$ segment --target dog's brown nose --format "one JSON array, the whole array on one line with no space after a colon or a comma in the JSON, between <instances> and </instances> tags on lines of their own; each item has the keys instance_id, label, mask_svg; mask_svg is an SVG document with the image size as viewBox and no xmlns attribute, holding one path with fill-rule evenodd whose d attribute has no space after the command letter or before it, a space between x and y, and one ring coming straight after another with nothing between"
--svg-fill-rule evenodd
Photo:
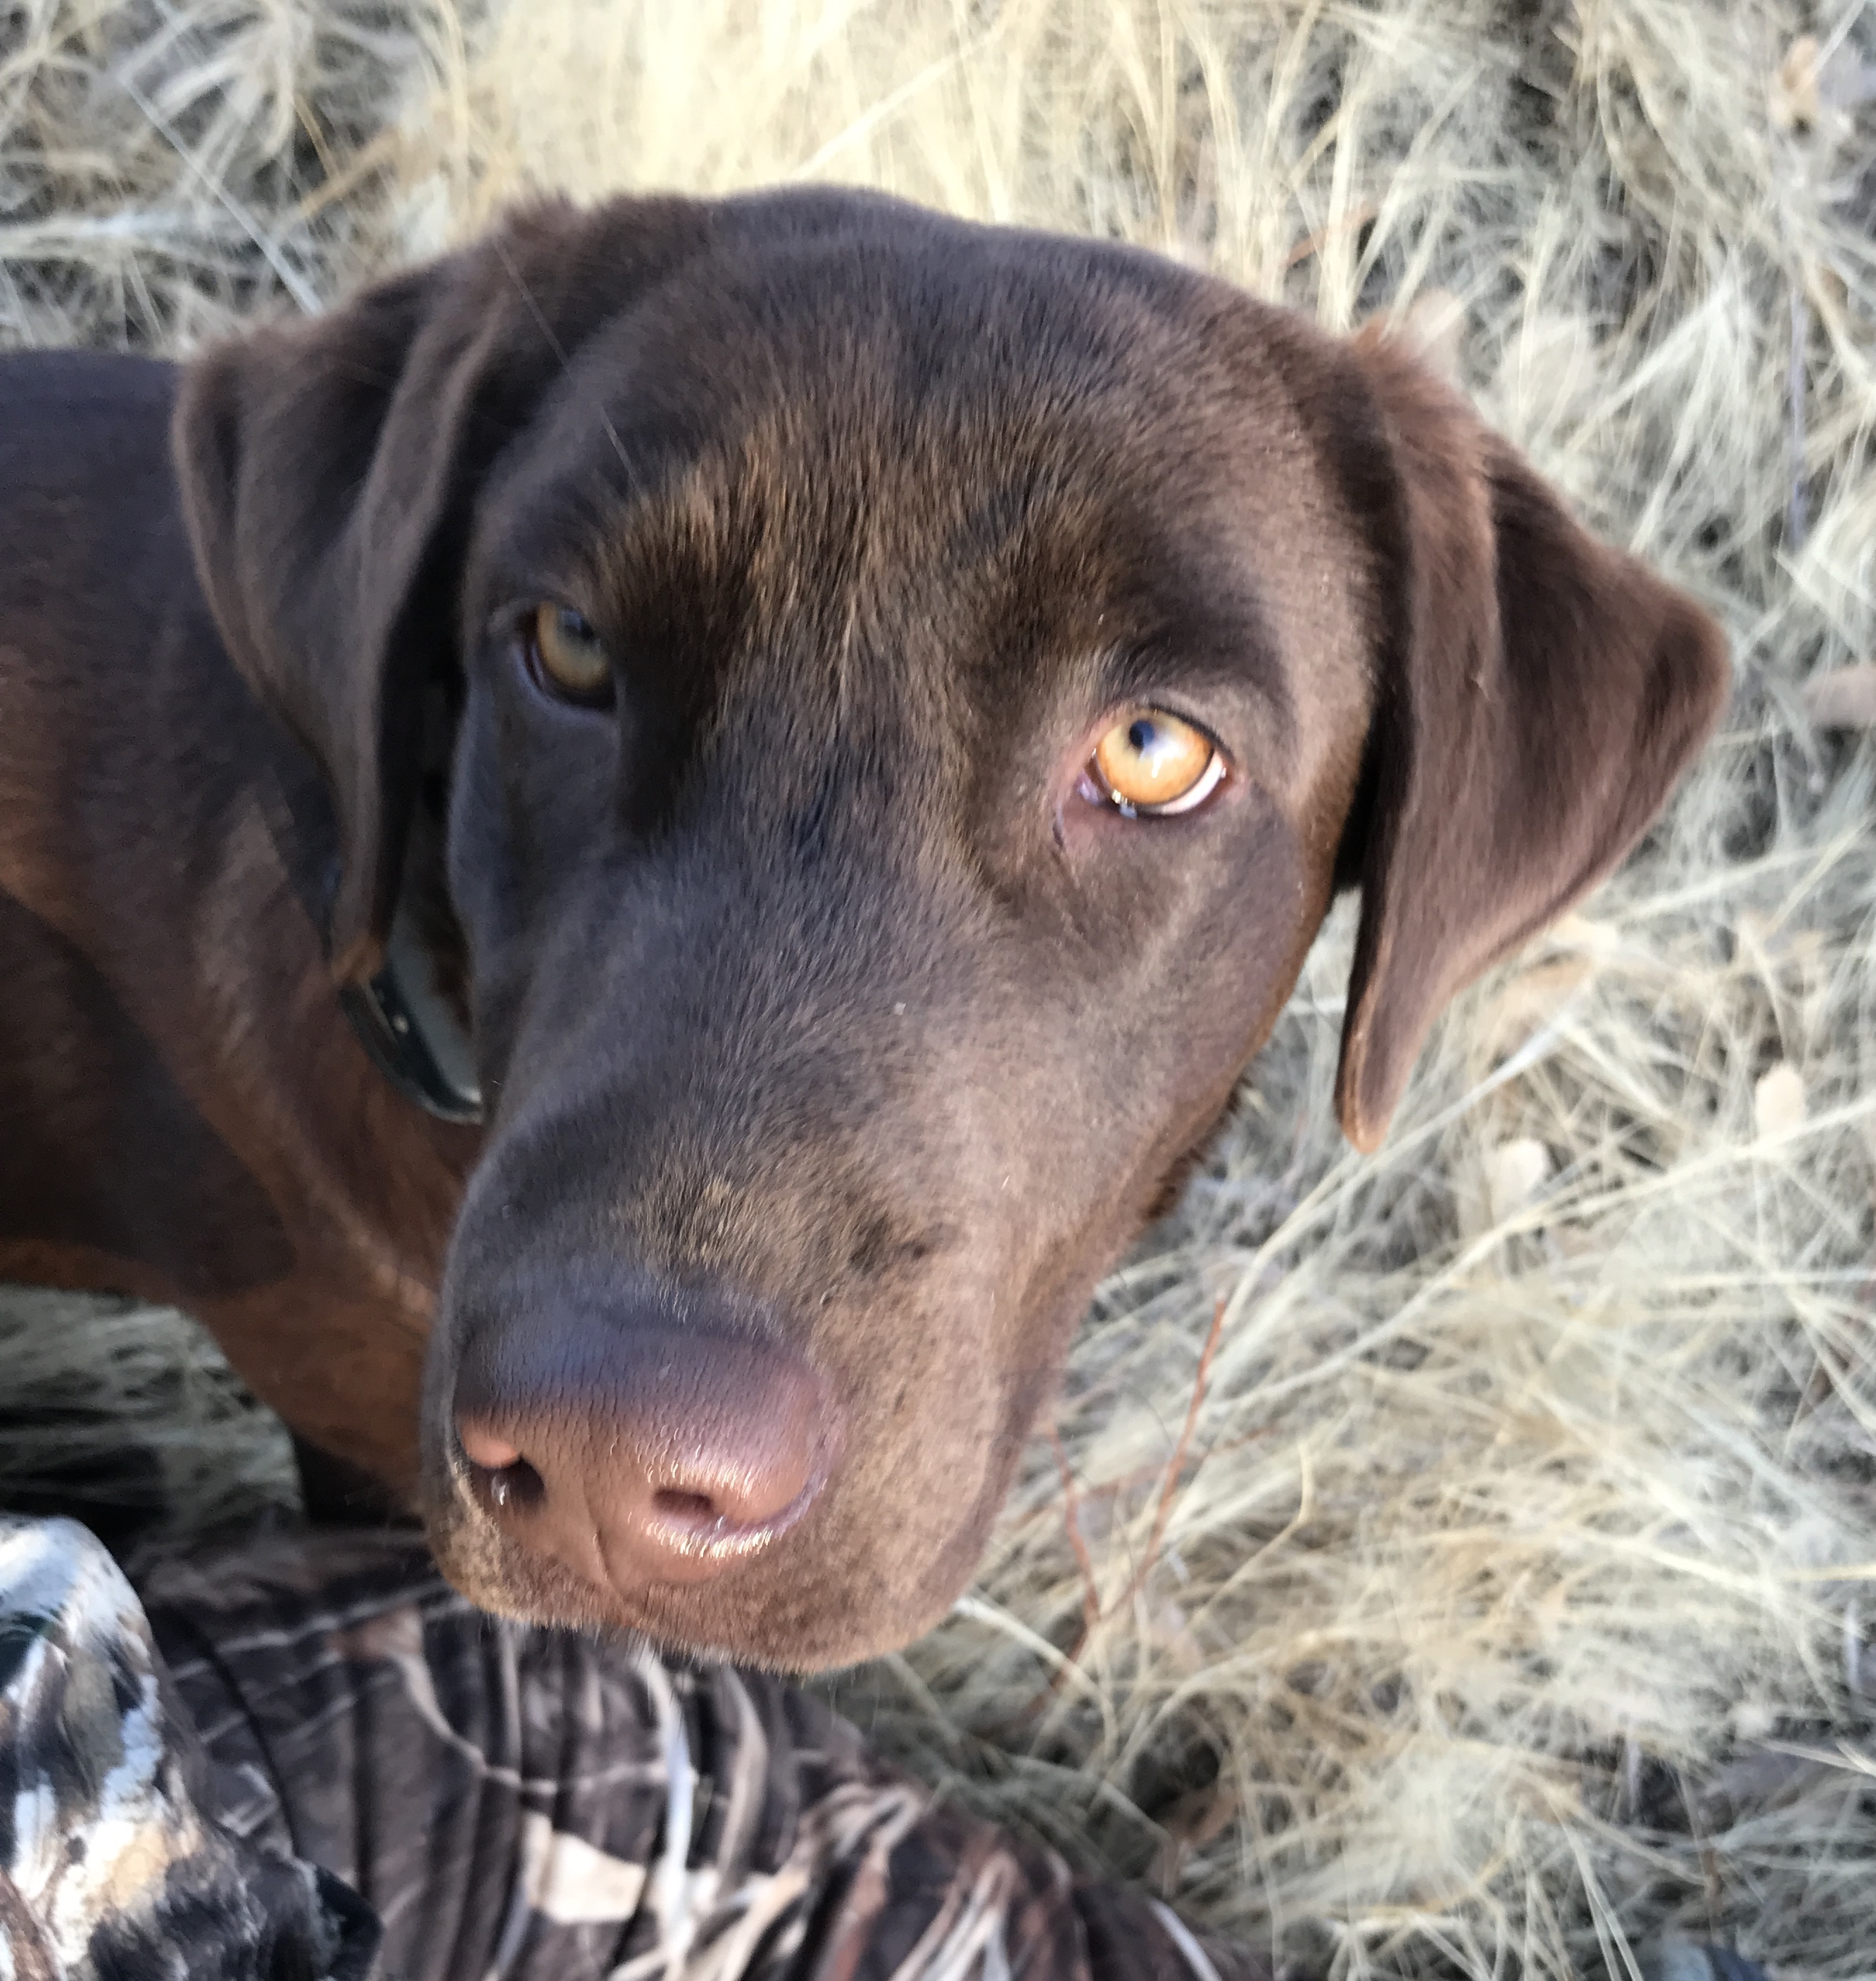
<instances>
[{"instance_id":1,"label":"dog's brown nose","mask_svg":"<svg viewBox=\"0 0 1876 1981\"><path fill-rule=\"evenodd\" d=\"M545 1553L582 1579L627 1592L651 1584L704 1580L771 1543L803 1515L825 1479L836 1440L833 1408L823 1383L798 1357L776 1345L736 1337L600 1326L570 1343L554 1328L506 1330L507 1340L472 1345L457 1374L457 1430L477 1498L499 1526L521 1545Z\"/></svg>"}]
</instances>

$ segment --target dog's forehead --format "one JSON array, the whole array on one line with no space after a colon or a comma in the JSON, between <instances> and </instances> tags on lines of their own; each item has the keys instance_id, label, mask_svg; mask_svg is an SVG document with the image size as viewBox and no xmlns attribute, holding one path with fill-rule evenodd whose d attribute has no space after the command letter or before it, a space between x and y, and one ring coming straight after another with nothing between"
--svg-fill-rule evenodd
<instances>
[{"instance_id":1,"label":"dog's forehead","mask_svg":"<svg viewBox=\"0 0 1876 1981\"><path fill-rule=\"evenodd\" d=\"M1096 244L964 226L862 208L862 222L764 244L758 228L632 298L570 359L507 466L489 528L515 586L558 589L634 641L690 644L713 670L736 653L791 643L820 651L893 653L903 687L923 653L953 686L960 656L994 655L993 684L1009 683L1013 654L1089 658L1139 647L1258 669L1280 698L1289 654L1355 654L1362 614L1351 524L1297 404L1298 349L1285 316L1171 263Z\"/></svg>"}]
</instances>

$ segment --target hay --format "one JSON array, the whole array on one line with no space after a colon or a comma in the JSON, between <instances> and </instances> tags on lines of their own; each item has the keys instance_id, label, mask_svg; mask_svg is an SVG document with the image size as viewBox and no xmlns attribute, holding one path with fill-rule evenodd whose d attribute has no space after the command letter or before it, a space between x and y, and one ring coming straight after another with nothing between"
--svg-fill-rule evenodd
<instances>
[{"instance_id":1,"label":"hay","mask_svg":"<svg viewBox=\"0 0 1876 1981\"><path fill-rule=\"evenodd\" d=\"M1468 997L1442 1028L1378 1159L1339 1146L1328 1104L1352 924L1338 912L1209 1167L1103 1297L1077 1350L1055 1445L1037 1442L973 1596L913 1651L833 1688L879 1737L979 1806L1173 1895L1195 1914L1336 1974L1621 1974L1664 1933L1723 1939L1794 1975L1876 1975L1876 1343L1871 1340L1876 887L1868 666L1876 652L1876 8L1691 0L1254 5L1242 0L521 0L504 12L264 0L0 6L0 338L185 346L246 313L317 304L371 268L460 238L521 192L821 178L871 182L978 215L1053 224L1165 248L1342 325L1385 311L1438 342L1482 405L1597 525L1691 586L1726 620L1741 669L1732 723L1638 860L1565 925ZM39 1366L78 1353L24 1311L8 1329ZM255 1423L222 1394L208 1412L233 1452ZM104 1313L85 1353L107 1363L122 1316Z\"/></svg>"}]
</instances>

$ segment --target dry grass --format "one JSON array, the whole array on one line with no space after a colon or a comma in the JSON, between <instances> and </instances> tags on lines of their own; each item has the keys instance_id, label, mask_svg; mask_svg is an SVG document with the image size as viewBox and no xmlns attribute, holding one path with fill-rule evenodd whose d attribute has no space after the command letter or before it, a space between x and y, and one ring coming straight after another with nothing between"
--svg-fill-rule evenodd
<instances>
[{"instance_id":1,"label":"dry grass","mask_svg":"<svg viewBox=\"0 0 1876 1981\"><path fill-rule=\"evenodd\" d=\"M1566 926L1469 997L1442 1030L1381 1156L1357 1160L1335 1140L1329 1104L1350 924L1331 924L1209 1169L1102 1300L1077 1352L1056 1446L1039 1440L973 1597L906 1657L841 1683L842 1703L972 1800L1176 1896L1196 1915L1338 1974L1619 1974L1664 1931L1727 1939L1791 1975L1876 1975L1876 1364L1871 1189L1876 1165L1876 844L1869 683L1838 690L1840 730L1813 724L1818 680L1876 654L1876 8L1863 3L1348 0L514 0L505 12L291 0L0 0L0 338L182 346L255 309L313 305L374 265L454 240L528 189L730 186L800 176L871 182L968 212L1122 235L1186 256L1342 325L1382 310L1448 335L1466 383L1594 522L1698 591L1735 634L1741 683L1732 724L1641 857ZM213 1388L198 1446L274 1470L238 1399ZM65 1363L28 1313L11 1324L26 1358ZM162 1425L179 1401L146 1369L131 1386ZM119 1355L106 1315L90 1368Z\"/></svg>"}]
</instances>

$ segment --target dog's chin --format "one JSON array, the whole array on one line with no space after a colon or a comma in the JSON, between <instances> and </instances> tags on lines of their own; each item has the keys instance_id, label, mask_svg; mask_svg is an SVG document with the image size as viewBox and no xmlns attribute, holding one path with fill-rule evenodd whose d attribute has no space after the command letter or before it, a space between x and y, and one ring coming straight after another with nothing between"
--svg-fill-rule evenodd
<instances>
[{"instance_id":1,"label":"dog's chin","mask_svg":"<svg viewBox=\"0 0 1876 1981\"><path fill-rule=\"evenodd\" d=\"M497 1528L454 1481L441 1491L425 1490L424 1519L434 1559L453 1586L476 1606L502 1618L642 1641L658 1650L797 1675L833 1669L898 1650L940 1620L967 1580L976 1550L971 1537L960 1535L940 1566L910 1591L886 1590L875 1581L873 1603L854 1600L848 1589L828 1590L805 1564L794 1573L764 1557L727 1568L720 1576L702 1585L653 1584L629 1596L580 1576L551 1556L521 1547Z\"/></svg>"}]
</instances>

